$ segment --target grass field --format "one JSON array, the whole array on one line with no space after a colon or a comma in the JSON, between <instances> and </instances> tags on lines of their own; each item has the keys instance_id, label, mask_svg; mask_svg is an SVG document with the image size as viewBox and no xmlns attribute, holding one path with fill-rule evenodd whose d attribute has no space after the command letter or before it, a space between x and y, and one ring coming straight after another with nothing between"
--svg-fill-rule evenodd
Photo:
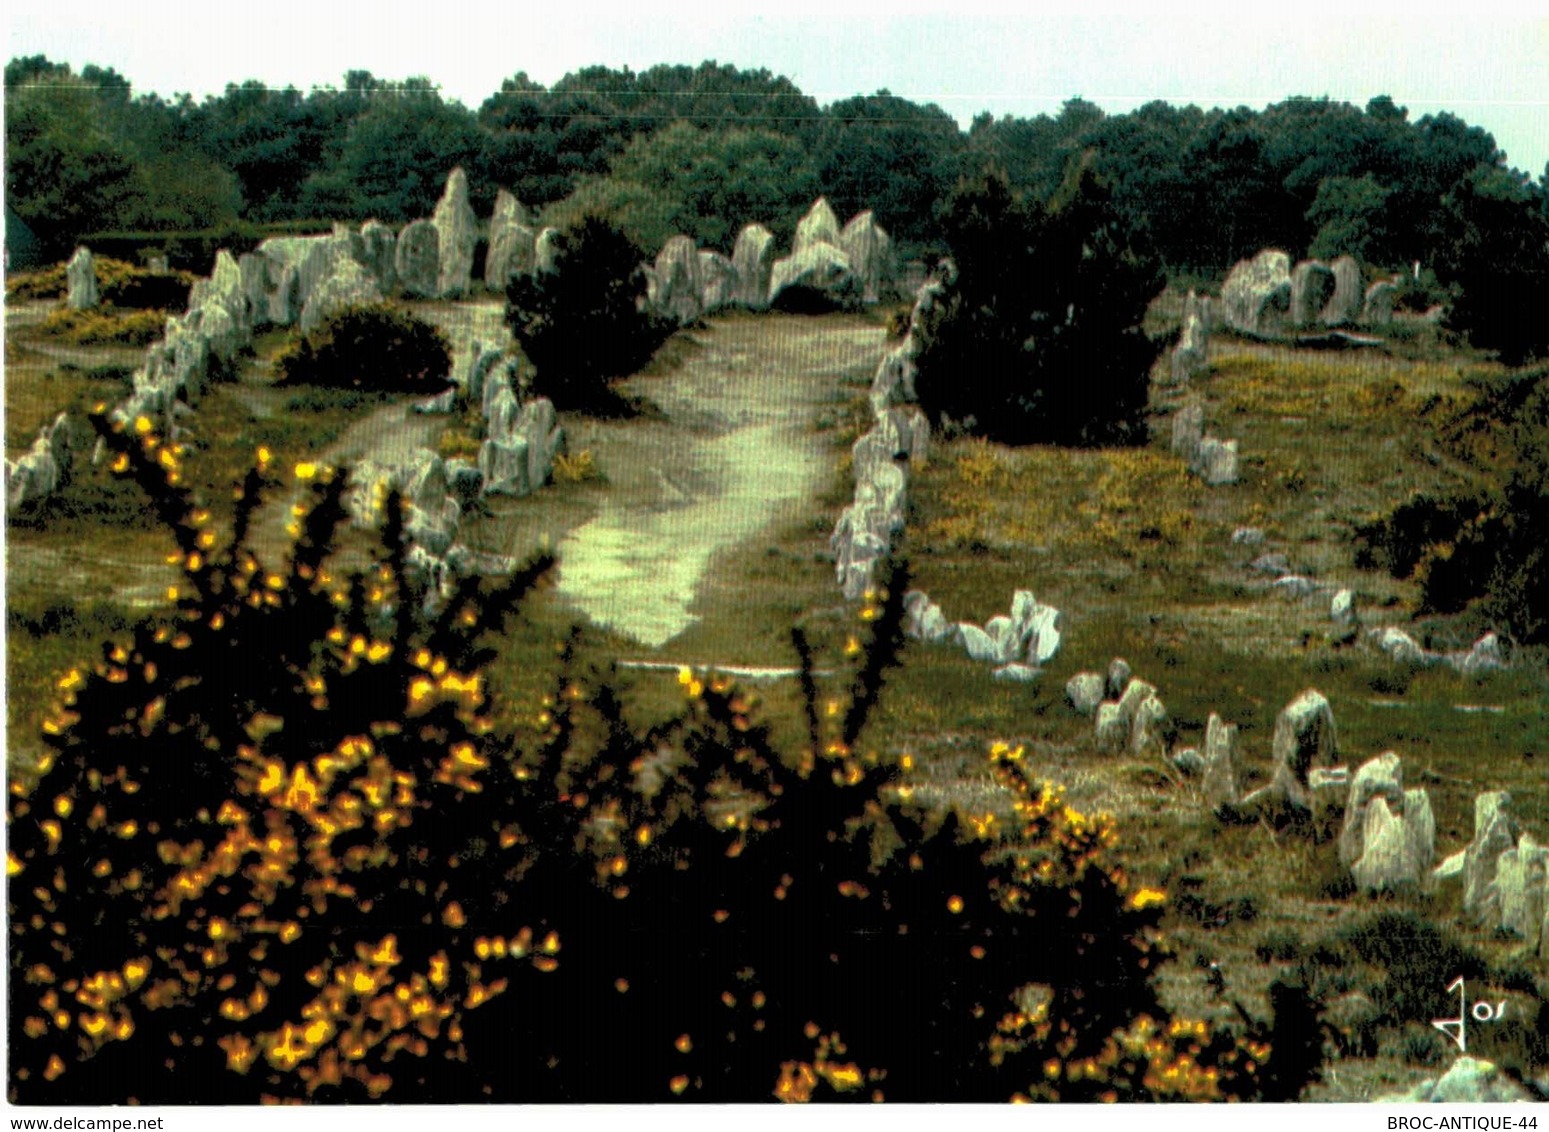
<instances>
[{"instance_id":1,"label":"grass field","mask_svg":"<svg viewBox=\"0 0 1549 1132\"><path fill-rule=\"evenodd\" d=\"M1383 352L1320 353L1219 339L1211 345L1211 374L1198 383L1210 432L1242 442L1242 483L1207 489L1167 450L1168 416L1181 394L1155 386L1153 443L1135 450L1012 449L966 438L940 444L911 480L909 528L901 548L919 585L955 620L986 621L1024 587L1065 613L1063 648L1035 685L1001 685L957 650L912 644L889 681L867 744L921 763L923 801L972 813L1005 805L990 786L983 751L996 740L1026 745L1037 773L1064 786L1074 806L1116 814L1129 869L1170 893L1168 932L1177 960L1160 977L1170 1006L1196 1016L1231 1018L1237 1004L1262 1017L1271 980L1302 968L1339 1027L1330 1070L1306 1099L1358 1100L1408 1085L1447 1055L1445 1039L1431 1028L1458 963L1474 963L1514 1006L1513 1020L1480 1034L1472 1051L1517 1066L1548 1060L1529 1033L1535 1005L1549 989L1543 964L1512 941L1462 927L1456 888L1371 900L1350 893L1328 836L1301 838L1258 826L1222 829L1194 789L1157 760L1101 755L1062 692L1067 678L1123 655L1168 705L1179 746L1199 745L1211 711L1238 725L1239 774L1250 786L1268 778L1270 737L1279 710L1303 688L1317 687L1333 704L1342 762L1353 768L1387 749L1403 757L1406 785L1426 787L1436 811L1439 857L1470 838L1475 794L1508 788L1519 820L1541 837L1549 832L1549 660L1543 650L1518 649L1512 669L1477 681L1439 668L1414 673L1347 639L1328 617L1328 597L1287 601L1245 566L1258 553L1277 550L1316 582L1353 589L1363 625L1398 625L1432 648L1463 648L1489 626L1470 615L1419 618L1416 585L1353 566L1352 529L1420 490L1440 491L1472 474L1437 448L1435 428L1473 395L1463 379L1486 364L1433 344ZM99 470L84 474L38 522L9 527L7 553L8 766L22 775L36 750L31 735L55 674L158 602L168 544L133 497ZM583 633L581 659L605 671L617 658L790 665L789 628L801 625L831 662L856 622L834 583L827 533L849 494L849 445L860 428L875 355L839 363L810 423L827 466L808 515L778 523L714 559L692 609L699 619L679 637L654 650L602 628ZM218 515L229 509L229 488L262 444L285 466L323 449L381 400L273 390L266 365L282 336L266 336L235 382L213 387L198 404L191 472ZM62 361L24 320L7 326L7 453L15 455L54 411L115 399L125 380L122 352L105 346ZM520 554L587 521L621 485L604 430L567 418L572 437L587 437L601 477L554 487L468 523L475 543ZM509 697L508 719L521 719L544 682L574 612L552 591L540 594L501 646L492 686ZM736 316L687 334L632 389L650 398L711 347L751 319ZM619 672L633 715L651 720L681 701L672 673ZM760 688L768 718L795 734L795 688L779 681ZM1233 546L1231 533L1246 524L1265 531L1264 546ZM1176 296L1157 302L1157 329L1176 317ZM1411 965L1393 970L1394 937ZM757 380L778 382L778 364ZM656 427L648 418L617 429Z\"/></svg>"}]
</instances>

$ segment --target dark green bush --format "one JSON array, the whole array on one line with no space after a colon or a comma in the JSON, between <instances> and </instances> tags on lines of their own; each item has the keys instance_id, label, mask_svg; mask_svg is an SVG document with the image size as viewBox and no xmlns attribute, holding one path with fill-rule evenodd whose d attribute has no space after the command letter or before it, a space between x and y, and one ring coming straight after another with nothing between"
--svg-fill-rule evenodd
<instances>
[{"instance_id":1,"label":"dark green bush","mask_svg":"<svg viewBox=\"0 0 1549 1132\"><path fill-rule=\"evenodd\" d=\"M276 355L275 364L282 383L339 387L348 389L435 394L448 387L452 359L444 332L390 302L345 308L325 318L313 331L295 337Z\"/></svg>"},{"instance_id":2,"label":"dark green bush","mask_svg":"<svg viewBox=\"0 0 1549 1132\"><path fill-rule=\"evenodd\" d=\"M1426 609L1454 613L1474 602L1524 643L1549 639L1549 509L1549 367L1540 367L1480 382L1480 400L1445 425L1442 439L1454 453L1481 468L1480 482L1474 489L1438 499L1421 496L1398 507L1388 516L1357 529L1357 564L1387 568L1396 576L1419 578Z\"/></svg>"},{"instance_id":3,"label":"dark green bush","mask_svg":"<svg viewBox=\"0 0 1549 1132\"><path fill-rule=\"evenodd\" d=\"M1159 266L1137 234L1126 230L1107 193L1083 163L1074 166L1064 188L1046 205L1014 193L1004 176L993 172L960 186L945 212L944 233L956 267L956 280L918 331L922 345L916 387L921 404L935 419L950 418L992 438L1012 443L1045 442L1082 445L1143 442L1150 369L1160 349L1141 329L1147 306L1163 286Z\"/></svg>"},{"instance_id":4,"label":"dark green bush","mask_svg":"<svg viewBox=\"0 0 1549 1132\"><path fill-rule=\"evenodd\" d=\"M647 363L672 332L674 325L644 310L645 287L641 267L647 255L610 221L590 214L573 227L560 232L554 270L513 277L508 288L506 318L518 343L536 370L532 380L533 391L548 397L559 407L586 410L606 409L613 403L609 382L634 373Z\"/></svg>"},{"instance_id":5,"label":"dark green bush","mask_svg":"<svg viewBox=\"0 0 1549 1132\"><path fill-rule=\"evenodd\" d=\"M745 692L683 671L684 711L642 733L603 677L582 672L564 645L550 694L515 735L494 726L483 635L498 628L550 563L538 559L495 594L468 581L433 621L424 620L405 575L400 509L390 505L380 566L351 578L332 575L328 548L342 517L343 474L307 472L313 498L287 565L271 573L244 544L267 474L246 477L229 542L168 475L159 443L98 424L174 532L186 575L176 617L104 646L99 663L64 675L36 788L13 787L9 809L10 1099L16 1103L248 1103L270 1099L444 1102L862 1100L1142 1099L1293 1096L1317 1068L1265 1043L1276 1031L1254 1024L1241 1035L1163 1013L1150 980L1168 954L1156 931L1166 897L1126 877L1110 820L1078 813L1025 773L1021 749L993 748L991 767L1014 801L1014 817L932 818L911 803L910 760L879 760L858 742L902 641L902 574L862 615L871 638L838 696L820 692L800 633L808 744L790 756L776 750ZM1306 1027L1291 997L1275 1023Z\"/></svg>"}]
</instances>

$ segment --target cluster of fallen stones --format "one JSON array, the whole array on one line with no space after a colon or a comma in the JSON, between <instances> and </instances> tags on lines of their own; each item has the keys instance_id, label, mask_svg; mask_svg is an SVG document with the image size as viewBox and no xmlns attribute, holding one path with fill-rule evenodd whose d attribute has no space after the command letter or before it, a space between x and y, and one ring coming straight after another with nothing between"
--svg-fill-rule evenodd
<instances>
[{"instance_id":1,"label":"cluster of fallen stones","mask_svg":"<svg viewBox=\"0 0 1549 1132\"><path fill-rule=\"evenodd\" d=\"M1289 254L1268 248L1234 266L1222 288L1220 312L1223 323L1239 334L1268 340L1316 327L1331 330L1356 326L1382 330L1392 324L1394 302L1402 276L1396 275L1363 288L1361 268L1351 256L1341 256L1329 263L1311 259L1292 265ZM1323 279L1333 281L1329 295L1321 301Z\"/></svg>"},{"instance_id":2,"label":"cluster of fallen stones","mask_svg":"<svg viewBox=\"0 0 1549 1132\"><path fill-rule=\"evenodd\" d=\"M1236 728L1212 712L1205 727L1204 748L1169 749L1170 717L1154 686L1134 676L1123 658L1114 658L1107 673L1080 672L1066 683L1066 697L1074 711L1094 718L1095 746L1105 754L1154 755L1181 775L1198 781L1202 798L1223 822L1311 818L1343 793L1343 824L1337 846L1338 858L1363 894L1425 885L1432 880L1462 879L1464 915L1485 929L1513 932L1543 959L1549 956L1549 847L1520 829L1511 813L1508 792L1483 793L1476 798L1474 836L1468 845L1436 866L1436 822L1427 791L1404 786L1402 759L1390 750L1367 761L1352 774L1338 762L1337 730L1329 701L1315 689L1304 690L1278 714L1271 742L1271 779L1266 785L1242 795L1236 767Z\"/></svg>"},{"instance_id":3,"label":"cluster of fallen stones","mask_svg":"<svg viewBox=\"0 0 1549 1132\"><path fill-rule=\"evenodd\" d=\"M775 259L775 236L761 224L748 224L739 231L731 256L697 247L689 236L672 236L644 269L647 286L646 306L655 313L684 325L720 308L736 305L760 311L777 302L784 291L797 288L817 293L836 306L872 304L895 295L900 272L892 241L869 209L855 215L842 229L828 200L820 197L797 225L789 255Z\"/></svg>"},{"instance_id":4,"label":"cluster of fallen stones","mask_svg":"<svg viewBox=\"0 0 1549 1132\"><path fill-rule=\"evenodd\" d=\"M1364 638L1371 646L1399 663L1420 667L1443 665L1469 676L1477 676L1508 667L1500 636L1492 630L1480 636L1469 648L1447 652L1426 650L1407 633L1393 625L1365 629ZM1329 618L1335 625L1349 629L1354 634L1360 627L1353 591L1349 588L1322 583L1292 568L1288 556L1281 552L1266 551L1257 555L1247 566L1250 571L1269 576L1268 590L1291 600L1328 599ZM1232 535L1232 544L1256 547L1264 542L1263 530L1251 527L1239 527Z\"/></svg>"}]
</instances>

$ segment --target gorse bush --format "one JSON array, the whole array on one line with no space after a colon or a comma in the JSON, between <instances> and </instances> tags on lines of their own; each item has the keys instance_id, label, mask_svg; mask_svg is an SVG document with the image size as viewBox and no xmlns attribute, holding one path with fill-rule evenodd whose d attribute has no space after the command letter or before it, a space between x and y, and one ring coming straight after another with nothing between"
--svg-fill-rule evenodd
<instances>
[{"instance_id":1,"label":"gorse bush","mask_svg":"<svg viewBox=\"0 0 1549 1132\"><path fill-rule=\"evenodd\" d=\"M590 214L556 236L558 248L552 270L514 276L508 285L506 318L518 343L536 370L532 380L533 392L550 398L559 407L585 410L607 408L612 400L608 382L634 373L647 363L672 332L673 324L644 310L645 285L641 266L647 254L609 220Z\"/></svg>"},{"instance_id":2,"label":"gorse bush","mask_svg":"<svg viewBox=\"0 0 1549 1132\"><path fill-rule=\"evenodd\" d=\"M944 297L917 328L922 343L916 387L920 403L933 417L971 423L974 430L993 439L1014 443L1043 442L1089 445L1143 441L1150 369L1160 349L1141 329L1148 304L1163 287L1159 264L1113 210L1108 192L1080 162L1047 206L1014 193L1004 175L992 172L975 182L961 184L944 213L944 233L957 271Z\"/></svg>"},{"instance_id":3,"label":"gorse bush","mask_svg":"<svg viewBox=\"0 0 1549 1132\"><path fill-rule=\"evenodd\" d=\"M94 269L102 302L115 308L183 310L196 275L185 271L152 271L121 260L105 256L94 257ZM13 301L62 298L67 294L66 264L60 263L42 270L15 274L6 280L6 297Z\"/></svg>"},{"instance_id":4,"label":"gorse bush","mask_svg":"<svg viewBox=\"0 0 1549 1132\"><path fill-rule=\"evenodd\" d=\"M469 580L434 620L425 620L406 577L399 507L389 507L380 564L369 572L336 578L328 562L346 477L302 465L312 497L286 567L271 573L244 544L262 490L276 479L262 464L242 484L229 541L174 479L181 457L148 433L125 436L98 421L122 469L148 487L176 542L184 576L174 617L104 646L101 661L60 679L63 702L42 726L50 750L34 790L13 789L9 810L10 1099L19 1103L239 1103L273 1099L418 1101L947 1100L1292 1097L1316 1067L1282 1055L1268 1026L1232 1033L1163 1013L1150 980L1168 954L1158 933L1165 895L1134 883L1115 858L1112 822L1076 812L1025 770L1021 750L998 744L990 763L1015 804L1007 816L933 819L911 803L911 759L878 759L859 743L902 642L902 573L863 610L847 690L820 692L805 637L795 632L806 712L806 749L776 752L750 697L725 681L682 671L683 711L642 732L604 679L580 670L572 642L558 645L551 692L513 735L496 728L484 673L494 654L484 645L551 564L537 558L493 594Z\"/></svg>"},{"instance_id":5,"label":"gorse bush","mask_svg":"<svg viewBox=\"0 0 1549 1132\"><path fill-rule=\"evenodd\" d=\"M451 354L444 332L391 302L349 307L328 316L312 331L295 336L277 355L274 363L283 383L341 387L354 389L435 394L450 384Z\"/></svg>"},{"instance_id":6,"label":"gorse bush","mask_svg":"<svg viewBox=\"0 0 1549 1132\"><path fill-rule=\"evenodd\" d=\"M111 345L144 346L161 338L165 330L166 312L156 309L122 312L100 309L88 310L59 309L46 316L40 325L40 331L80 345Z\"/></svg>"}]
</instances>

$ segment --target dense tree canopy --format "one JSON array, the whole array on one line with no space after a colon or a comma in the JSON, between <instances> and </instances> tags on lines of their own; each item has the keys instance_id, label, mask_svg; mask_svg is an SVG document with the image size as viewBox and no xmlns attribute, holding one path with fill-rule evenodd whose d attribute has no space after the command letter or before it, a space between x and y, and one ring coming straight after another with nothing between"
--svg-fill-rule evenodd
<instances>
[{"instance_id":1,"label":"dense tree canopy","mask_svg":"<svg viewBox=\"0 0 1549 1132\"><path fill-rule=\"evenodd\" d=\"M1511 169L1490 134L1445 112L1418 118L1384 95L1361 108L1326 98L1291 98L1260 110L1178 107L1157 101L1118 116L1076 97L1051 117L979 117L963 132L945 111L882 91L820 106L785 77L711 61L634 70L590 65L546 87L518 71L475 110L444 99L427 78L388 81L357 69L341 85L302 92L243 81L202 102L137 93L117 71L89 65L79 72L36 55L7 65L7 199L54 255L88 233L129 228L211 228L231 223L380 218L395 223L428 214L451 166L467 168L476 211L485 214L501 186L560 223L603 212L649 250L677 231L725 251L741 224L758 220L782 236L813 197L826 194L842 220L869 207L909 256L943 251L940 215L956 182L994 165L1031 200L1049 200L1078 156L1103 183L1127 228L1146 234L1172 276L1221 278L1235 262L1267 246L1326 257L1350 253L1375 271L1421 263L1457 294L1474 288L1454 321L1480 344L1525 353L1487 325L1497 292L1541 297L1536 231L1549 217L1549 188Z\"/></svg>"}]
</instances>

